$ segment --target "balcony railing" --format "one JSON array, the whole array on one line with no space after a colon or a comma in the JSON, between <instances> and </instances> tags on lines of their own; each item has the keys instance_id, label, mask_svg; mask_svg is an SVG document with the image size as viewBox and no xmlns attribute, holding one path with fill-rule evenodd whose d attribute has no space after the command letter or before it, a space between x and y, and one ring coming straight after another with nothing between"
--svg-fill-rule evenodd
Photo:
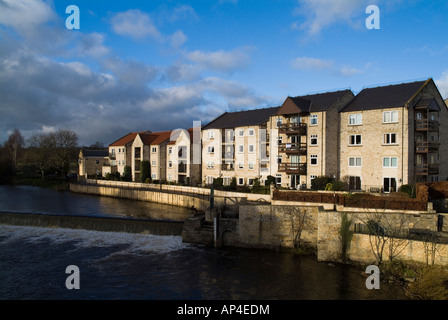
<instances>
[{"instance_id":1,"label":"balcony railing","mask_svg":"<svg viewBox=\"0 0 448 320\"><path fill-rule=\"evenodd\" d=\"M116 159L116 154L114 153L109 153L109 158L112 159Z\"/></svg>"},{"instance_id":2,"label":"balcony railing","mask_svg":"<svg viewBox=\"0 0 448 320\"><path fill-rule=\"evenodd\" d=\"M278 171L281 172L285 172L291 174L295 174L306 175L307 170L306 167L306 163L281 163L279 164L278 165Z\"/></svg>"},{"instance_id":3,"label":"balcony railing","mask_svg":"<svg viewBox=\"0 0 448 320\"><path fill-rule=\"evenodd\" d=\"M439 150L439 143L431 142L416 142L416 152L419 153L437 153Z\"/></svg>"},{"instance_id":4,"label":"balcony railing","mask_svg":"<svg viewBox=\"0 0 448 320\"><path fill-rule=\"evenodd\" d=\"M306 154L307 152L307 148L305 143L282 143L278 145L278 150L279 152L292 153Z\"/></svg>"},{"instance_id":5,"label":"balcony railing","mask_svg":"<svg viewBox=\"0 0 448 320\"><path fill-rule=\"evenodd\" d=\"M435 175L439 174L439 164L417 164L416 167L416 175Z\"/></svg>"},{"instance_id":6,"label":"balcony railing","mask_svg":"<svg viewBox=\"0 0 448 320\"><path fill-rule=\"evenodd\" d=\"M283 124L279 124L279 125L278 129L280 134L297 134L306 135L307 131L307 125L304 123L287 123Z\"/></svg>"},{"instance_id":7,"label":"balcony railing","mask_svg":"<svg viewBox=\"0 0 448 320\"><path fill-rule=\"evenodd\" d=\"M417 131L438 131L439 126L439 122L437 121L426 119L422 119L420 120L416 120L416 124L415 127Z\"/></svg>"}]
</instances>

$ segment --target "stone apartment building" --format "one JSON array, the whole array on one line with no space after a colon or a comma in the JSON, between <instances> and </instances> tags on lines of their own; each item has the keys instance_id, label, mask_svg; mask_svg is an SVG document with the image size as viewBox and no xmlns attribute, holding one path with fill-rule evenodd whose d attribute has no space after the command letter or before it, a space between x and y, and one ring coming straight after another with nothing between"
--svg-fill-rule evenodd
<instances>
[{"instance_id":1,"label":"stone apartment building","mask_svg":"<svg viewBox=\"0 0 448 320\"><path fill-rule=\"evenodd\" d=\"M339 111L349 103L354 97L353 93L349 90L336 91L296 97L288 97L270 121L272 141L276 141L271 147L272 174L275 174L277 184L281 186L296 189L302 186L310 188L312 179L319 176L327 176L337 178L339 157L338 150L338 140L339 124L338 117Z\"/></svg>"},{"instance_id":2,"label":"stone apartment building","mask_svg":"<svg viewBox=\"0 0 448 320\"><path fill-rule=\"evenodd\" d=\"M236 183L241 186L245 185L250 186L254 184L255 179L259 179L260 183L263 184L266 178L272 174L271 167L270 145L272 140L268 129L272 127L270 123L272 117L278 111L279 107L224 113L206 125L202 129L202 172L203 184L207 185L212 184L215 178L223 178L223 185L230 185L232 178L236 178Z\"/></svg>"},{"instance_id":3,"label":"stone apartment building","mask_svg":"<svg viewBox=\"0 0 448 320\"><path fill-rule=\"evenodd\" d=\"M432 78L425 81L421 81L364 89L345 107L340 111L339 158L339 178L348 182L352 190L380 191L387 192L396 191L400 185L418 182L430 182L448 179L448 145L445 140L448 133L448 110Z\"/></svg>"},{"instance_id":4,"label":"stone apartment building","mask_svg":"<svg viewBox=\"0 0 448 320\"><path fill-rule=\"evenodd\" d=\"M78 161L79 169L79 176L86 178L90 176L102 176L102 168L109 156L108 150L99 150L81 149L79 155Z\"/></svg>"},{"instance_id":5,"label":"stone apartment building","mask_svg":"<svg viewBox=\"0 0 448 320\"><path fill-rule=\"evenodd\" d=\"M112 173L119 172L120 176L123 176L125 166L129 165L130 166L132 162L132 145L135 139L138 134L147 134L151 131L146 131L144 132L131 132L127 134L119 139L111 143L108 148L109 152L108 158L106 160L102 170L102 176L106 176L107 173Z\"/></svg>"}]
</instances>

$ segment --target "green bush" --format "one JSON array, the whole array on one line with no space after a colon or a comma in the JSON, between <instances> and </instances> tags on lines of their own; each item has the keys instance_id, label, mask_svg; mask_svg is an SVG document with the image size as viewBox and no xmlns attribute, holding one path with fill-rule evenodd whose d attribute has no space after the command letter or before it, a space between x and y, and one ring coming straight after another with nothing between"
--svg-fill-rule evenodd
<instances>
[{"instance_id":1,"label":"green bush","mask_svg":"<svg viewBox=\"0 0 448 320\"><path fill-rule=\"evenodd\" d=\"M332 182L332 179L326 176L320 176L311 180L311 189L314 190L325 190L327 185L328 184Z\"/></svg>"},{"instance_id":2,"label":"green bush","mask_svg":"<svg viewBox=\"0 0 448 320\"><path fill-rule=\"evenodd\" d=\"M407 184L400 186L401 187L397 190L400 192L406 193L412 198L416 198L416 186L413 184Z\"/></svg>"},{"instance_id":3,"label":"green bush","mask_svg":"<svg viewBox=\"0 0 448 320\"><path fill-rule=\"evenodd\" d=\"M269 175L265 181L265 186L270 186L272 184L276 185L275 184L276 178L273 176Z\"/></svg>"},{"instance_id":4,"label":"green bush","mask_svg":"<svg viewBox=\"0 0 448 320\"><path fill-rule=\"evenodd\" d=\"M124 171L122 178L123 181L131 181L132 179L132 173L131 169L132 170L130 166L125 166Z\"/></svg>"}]
</instances>

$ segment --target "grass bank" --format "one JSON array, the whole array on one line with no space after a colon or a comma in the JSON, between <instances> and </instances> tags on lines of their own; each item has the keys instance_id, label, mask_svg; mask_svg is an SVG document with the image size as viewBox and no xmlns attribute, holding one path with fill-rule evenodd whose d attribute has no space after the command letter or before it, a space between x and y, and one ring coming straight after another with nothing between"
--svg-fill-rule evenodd
<instances>
[{"instance_id":1,"label":"grass bank","mask_svg":"<svg viewBox=\"0 0 448 320\"><path fill-rule=\"evenodd\" d=\"M48 179L48 178L44 179L31 177L15 176L12 182L15 185L24 185L40 187L52 189L58 191L70 191L70 181L66 181L65 179L61 178L52 178Z\"/></svg>"}]
</instances>

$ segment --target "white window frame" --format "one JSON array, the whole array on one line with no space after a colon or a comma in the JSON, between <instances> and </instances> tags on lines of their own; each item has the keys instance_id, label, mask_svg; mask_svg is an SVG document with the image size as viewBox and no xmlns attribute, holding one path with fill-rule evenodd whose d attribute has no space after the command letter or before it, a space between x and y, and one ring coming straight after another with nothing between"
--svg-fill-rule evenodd
<instances>
[{"instance_id":1,"label":"white window frame","mask_svg":"<svg viewBox=\"0 0 448 320\"><path fill-rule=\"evenodd\" d=\"M318 155L310 155L310 165L313 166L317 166L318 164ZM312 163L315 158L316 163L314 164Z\"/></svg>"},{"instance_id":2,"label":"white window frame","mask_svg":"<svg viewBox=\"0 0 448 320\"><path fill-rule=\"evenodd\" d=\"M151 153L156 153L157 151L157 147L151 147Z\"/></svg>"},{"instance_id":3,"label":"white window frame","mask_svg":"<svg viewBox=\"0 0 448 320\"><path fill-rule=\"evenodd\" d=\"M250 153L254 153L255 151L255 146L253 145L249 145L248 148L248 152Z\"/></svg>"},{"instance_id":4,"label":"white window frame","mask_svg":"<svg viewBox=\"0 0 448 320\"><path fill-rule=\"evenodd\" d=\"M248 130L248 135L250 136L254 136L255 134L255 130L251 128L249 129Z\"/></svg>"},{"instance_id":5,"label":"white window frame","mask_svg":"<svg viewBox=\"0 0 448 320\"><path fill-rule=\"evenodd\" d=\"M244 185L244 178L237 178L237 184L240 185Z\"/></svg>"},{"instance_id":6,"label":"white window frame","mask_svg":"<svg viewBox=\"0 0 448 320\"><path fill-rule=\"evenodd\" d=\"M314 126L318 125L318 116L317 114L313 114L311 115L310 116L310 126Z\"/></svg>"},{"instance_id":7,"label":"white window frame","mask_svg":"<svg viewBox=\"0 0 448 320\"><path fill-rule=\"evenodd\" d=\"M349 114L349 125L362 125L362 113L357 113L355 114Z\"/></svg>"},{"instance_id":8,"label":"white window frame","mask_svg":"<svg viewBox=\"0 0 448 320\"><path fill-rule=\"evenodd\" d=\"M168 147L168 154L172 154L172 147Z\"/></svg>"},{"instance_id":9,"label":"white window frame","mask_svg":"<svg viewBox=\"0 0 448 320\"><path fill-rule=\"evenodd\" d=\"M398 111L396 110L392 110L394 111L383 111L383 123L397 123L399 122L398 117ZM396 115L396 119L394 121L393 116L394 115ZM389 119L386 119L387 114Z\"/></svg>"},{"instance_id":10,"label":"white window frame","mask_svg":"<svg viewBox=\"0 0 448 320\"><path fill-rule=\"evenodd\" d=\"M157 161L156 160L152 160L151 162L151 166L153 166L153 167L157 166Z\"/></svg>"},{"instance_id":11,"label":"white window frame","mask_svg":"<svg viewBox=\"0 0 448 320\"><path fill-rule=\"evenodd\" d=\"M316 134L314 134L310 136L310 146L318 146L318 135ZM313 143L313 140L315 140L315 143Z\"/></svg>"},{"instance_id":12,"label":"white window frame","mask_svg":"<svg viewBox=\"0 0 448 320\"><path fill-rule=\"evenodd\" d=\"M248 178L248 184L249 186L253 186L254 182L254 178Z\"/></svg>"},{"instance_id":13,"label":"white window frame","mask_svg":"<svg viewBox=\"0 0 448 320\"><path fill-rule=\"evenodd\" d=\"M383 162L383 168L398 168L398 157L384 157L382 158ZM392 159L396 159L396 164L394 167L392 164ZM386 161L387 159L387 163L386 165Z\"/></svg>"},{"instance_id":14,"label":"white window frame","mask_svg":"<svg viewBox=\"0 0 448 320\"><path fill-rule=\"evenodd\" d=\"M208 130L208 139L210 140L214 139L214 131L212 130Z\"/></svg>"},{"instance_id":15,"label":"white window frame","mask_svg":"<svg viewBox=\"0 0 448 320\"><path fill-rule=\"evenodd\" d=\"M254 163L253 162L249 162L248 165L248 169L250 170L254 170Z\"/></svg>"},{"instance_id":16,"label":"white window frame","mask_svg":"<svg viewBox=\"0 0 448 320\"><path fill-rule=\"evenodd\" d=\"M214 169L214 161L208 161L207 164L207 169Z\"/></svg>"},{"instance_id":17,"label":"white window frame","mask_svg":"<svg viewBox=\"0 0 448 320\"><path fill-rule=\"evenodd\" d=\"M238 136L240 137L244 137L244 129L239 129Z\"/></svg>"},{"instance_id":18,"label":"white window frame","mask_svg":"<svg viewBox=\"0 0 448 320\"><path fill-rule=\"evenodd\" d=\"M362 144L362 135L360 134L355 134L353 135L349 135L349 143L348 141L349 146L361 146ZM358 135L360 137L360 141L358 144L357 139ZM352 136L353 138L353 142L355 143L352 143Z\"/></svg>"},{"instance_id":19,"label":"white window frame","mask_svg":"<svg viewBox=\"0 0 448 320\"><path fill-rule=\"evenodd\" d=\"M171 168L173 167L173 162L171 161L168 162L168 167Z\"/></svg>"},{"instance_id":20,"label":"white window frame","mask_svg":"<svg viewBox=\"0 0 448 320\"><path fill-rule=\"evenodd\" d=\"M207 176L206 179L206 183L210 185L211 183L212 185L214 181L214 177L212 176Z\"/></svg>"},{"instance_id":21,"label":"white window frame","mask_svg":"<svg viewBox=\"0 0 448 320\"><path fill-rule=\"evenodd\" d=\"M383 136L383 145L398 145L397 134L398 133L384 133ZM392 135L395 135L395 142L392 142Z\"/></svg>"},{"instance_id":22,"label":"white window frame","mask_svg":"<svg viewBox=\"0 0 448 320\"><path fill-rule=\"evenodd\" d=\"M244 145L239 145L238 148L238 152L240 153L244 153Z\"/></svg>"},{"instance_id":23,"label":"white window frame","mask_svg":"<svg viewBox=\"0 0 448 320\"><path fill-rule=\"evenodd\" d=\"M151 173L151 178L152 180L156 180L157 178L157 174L153 173L152 175Z\"/></svg>"},{"instance_id":24,"label":"white window frame","mask_svg":"<svg viewBox=\"0 0 448 320\"><path fill-rule=\"evenodd\" d=\"M239 162L238 165L238 169L244 169L244 162Z\"/></svg>"},{"instance_id":25,"label":"white window frame","mask_svg":"<svg viewBox=\"0 0 448 320\"><path fill-rule=\"evenodd\" d=\"M214 154L214 151L215 147L213 146L208 146L207 149L207 153L210 154Z\"/></svg>"},{"instance_id":26,"label":"white window frame","mask_svg":"<svg viewBox=\"0 0 448 320\"><path fill-rule=\"evenodd\" d=\"M362 158L360 157L349 157L348 162L348 166L351 167L362 167ZM353 163L350 162L354 161L353 162Z\"/></svg>"}]
</instances>

